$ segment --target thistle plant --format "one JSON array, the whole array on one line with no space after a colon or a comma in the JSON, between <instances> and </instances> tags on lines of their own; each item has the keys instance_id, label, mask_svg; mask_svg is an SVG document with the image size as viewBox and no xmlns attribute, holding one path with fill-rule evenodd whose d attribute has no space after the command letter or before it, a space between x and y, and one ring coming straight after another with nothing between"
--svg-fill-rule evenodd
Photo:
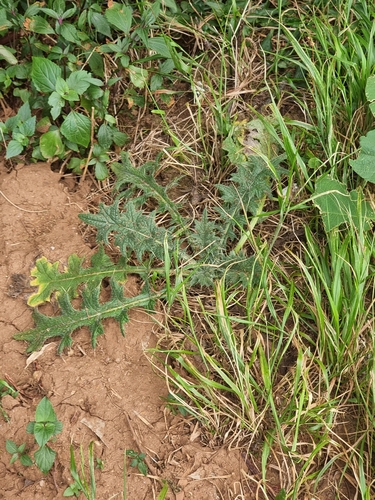
<instances>
[{"instance_id":1,"label":"thistle plant","mask_svg":"<svg viewBox=\"0 0 375 500\"><path fill-rule=\"evenodd\" d=\"M217 185L218 190L222 193L223 201L216 209L217 216L216 221L209 220L207 209L191 225L179 206L168 195L168 187L161 187L155 182L152 164L136 170L124 155L122 163L115 167L118 174L117 189L125 187L112 205L100 205L97 214L81 214L79 218L96 229L98 242L105 246L112 240L122 255L116 264L106 255L103 247L91 258L91 266L85 268L82 259L73 254L69 259L67 268L61 273L58 263L49 263L43 256L31 272L33 279L30 284L39 288L29 299L29 305L36 306L56 296L60 309L60 315L50 317L34 310L35 328L15 335L16 339L29 341L28 351L39 350L48 338L61 337L58 352L71 345L73 331L85 325L91 330L93 348L96 344L97 337L104 332L102 320L111 316L119 321L122 333L128 318L128 310L133 307L142 307L152 311L155 300L166 298L170 286L170 279L180 275L188 286L211 287L217 279L224 279L228 286L238 284L242 286L258 282L259 266L254 255L247 255L240 246L235 246L247 224L247 212L256 212L266 196L270 196L269 181L278 172L280 158L268 159L255 154L236 157L238 171L231 176L231 185ZM132 298L125 298L122 285L129 273L139 275L144 281L143 292ZM99 301L103 278L111 279L111 298L106 302ZM74 309L70 301L81 293L82 303L80 309ZM150 212L143 207L153 199L158 201L157 207ZM168 217L170 222L167 226L159 224L160 216ZM153 287L157 278L165 282L168 286ZM249 180L255 188L253 193L249 191ZM135 197L135 189L142 193Z\"/></svg>"}]
</instances>

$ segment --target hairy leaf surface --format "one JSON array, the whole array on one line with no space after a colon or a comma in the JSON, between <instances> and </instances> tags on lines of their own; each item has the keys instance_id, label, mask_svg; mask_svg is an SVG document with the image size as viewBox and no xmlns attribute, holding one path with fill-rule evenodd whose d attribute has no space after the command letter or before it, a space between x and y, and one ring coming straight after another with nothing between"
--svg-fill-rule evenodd
<instances>
[{"instance_id":1,"label":"hairy leaf surface","mask_svg":"<svg viewBox=\"0 0 375 500\"><path fill-rule=\"evenodd\" d=\"M114 233L115 237L115 243L120 249L123 256L127 256L129 252L133 251L139 260L142 261L146 252L163 261L164 255L164 243L167 239L168 246L171 247L171 236L165 228L158 227L155 221L155 212L146 215L136 209L134 201L128 202L124 208L124 212L119 210L119 200L112 205L108 206L100 204L98 214L80 214L79 217L85 222L97 228L97 240L108 244L110 234Z\"/></svg>"},{"instance_id":2,"label":"hairy leaf surface","mask_svg":"<svg viewBox=\"0 0 375 500\"><path fill-rule=\"evenodd\" d=\"M128 320L128 309L135 307L147 307L150 300L150 294L143 294L129 298L124 296L123 289L115 280L111 278L111 299L103 303L99 301L101 288L100 284L94 288L86 287L82 293L82 305L80 309L75 309L72 304L68 293L63 293L59 296L58 301L61 311L60 315L51 317L42 314L35 308L33 315L35 327L15 335L14 339L28 341L27 353L39 350L47 340L56 337L62 338L58 348L59 353L72 344L72 333L77 329L85 326L89 328L92 338L92 347L96 347L97 337L103 333L102 321L106 318L113 318L119 321L122 333L124 334L124 325Z\"/></svg>"},{"instance_id":3,"label":"hairy leaf surface","mask_svg":"<svg viewBox=\"0 0 375 500\"><path fill-rule=\"evenodd\" d=\"M50 300L53 293L59 294L64 292L68 294L70 298L78 297L78 287L83 283L90 283L91 288L98 286L105 277L112 277L121 282L125 280L125 274L132 271L131 266L124 266L122 262L118 264L114 264L106 254L101 246L99 250L91 259L91 267L83 268L84 258L79 257L75 254L71 255L68 260L68 267L62 272L59 271L59 262L51 263L44 257L37 260L36 265L31 271L31 274L35 279L30 282L31 286L38 286L38 291L29 297L28 305L34 307Z\"/></svg>"},{"instance_id":4,"label":"hairy leaf surface","mask_svg":"<svg viewBox=\"0 0 375 500\"><path fill-rule=\"evenodd\" d=\"M142 203L151 198L155 199L158 203L157 211L161 213L169 212L174 221L181 225L184 225L184 221L179 212L179 205L172 201L167 194L168 189L172 187L177 181L172 182L166 187L159 185L154 178L157 166L157 162L148 162L140 167L136 168L130 163L128 155L122 154L122 163L117 163L114 169L117 177L115 188L119 190L125 185L130 186L125 192L121 194L121 197L128 197L135 192L135 189L143 191L143 195L136 200L138 204Z\"/></svg>"}]
</instances>

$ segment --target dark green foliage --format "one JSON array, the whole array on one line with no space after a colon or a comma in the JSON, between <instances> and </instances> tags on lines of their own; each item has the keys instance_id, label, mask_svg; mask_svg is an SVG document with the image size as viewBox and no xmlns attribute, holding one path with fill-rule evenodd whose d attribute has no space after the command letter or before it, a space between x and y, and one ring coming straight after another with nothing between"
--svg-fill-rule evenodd
<instances>
[{"instance_id":1,"label":"dark green foliage","mask_svg":"<svg viewBox=\"0 0 375 500\"><path fill-rule=\"evenodd\" d=\"M229 206L232 212L249 212L255 215L261 199L264 195L270 195L269 177L270 177L268 170L265 168L264 161L259 157L254 161L247 164L240 165L235 173L231 177L232 184L226 185L219 185L217 186L221 194L225 206Z\"/></svg>"},{"instance_id":2,"label":"dark green foliage","mask_svg":"<svg viewBox=\"0 0 375 500\"><path fill-rule=\"evenodd\" d=\"M119 200L110 206L100 205L98 214L80 214L80 218L85 222L97 228L97 237L98 241L108 244L110 234L115 232L115 243L120 249L122 255L127 256L133 251L140 262L145 258L145 254L151 254L155 257L162 260L164 257L164 242L167 241L168 248L171 248L170 236L165 228L156 226L154 211L147 215L136 209L134 201L129 201L126 205L123 212L119 210Z\"/></svg>"},{"instance_id":3,"label":"dark green foliage","mask_svg":"<svg viewBox=\"0 0 375 500\"><path fill-rule=\"evenodd\" d=\"M286 170L280 167L280 163L285 159L284 155L268 159L256 154L250 154L245 161L238 156L237 170L231 175L230 179L231 183L226 185L220 184L217 187L222 195L223 205L219 208L222 214L222 208L233 217L237 214L244 214L249 213L256 215L261 199L266 196L271 197L271 192L270 185L271 179L275 179L280 173L286 173Z\"/></svg>"},{"instance_id":4,"label":"dark green foliage","mask_svg":"<svg viewBox=\"0 0 375 500\"><path fill-rule=\"evenodd\" d=\"M122 159L121 163L117 162L111 167L116 174L117 180L116 179L115 189L120 191L125 185L127 189L120 193L119 197L127 199L130 197L138 196L134 199L138 207L150 199L154 199L158 204L156 212L161 213L169 212L174 222L183 226L187 223L181 216L178 210L180 207L169 198L167 191L177 183L178 178L166 187L164 187L157 183L155 179L155 173L158 166L158 160L146 163L138 168L136 168L131 164L128 154L122 153ZM141 194L137 193L137 190L141 191Z\"/></svg>"},{"instance_id":5,"label":"dark green foliage","mask_svg":"<svg viewBox=\"0 0 375 500\"><path fill-rule=\"evenodd\" d=\"M29 422L26 428L26 432L34 435L35 441L39 448L34 452L35 464L45 475L49 472L53 465L56 456L56 452L50 448L47 444L53 437L62 432L63 424L58 419L51 403L45 396L39 403L36 409L35 417L35 421ZM12 456L10 462L11 464L20 459L21 464L25 466L33 465L33 462L29 455L27 455L25 448L25 444L18 446L12 440L6 440L6 449Z\"/></svg>"},{"instance_id":6,"label":"dark green foliage","mask_svg":"<svg viewBox=\"0 0 375 500\"><path fill-rule=\"evenodd\" d=\"M205 209L200 219L195 222L194 229L188 239L201 264L195 268L191 278L191 285L212 286L215 280L221 279L224 275L228 284L239 284L246 286L249 281L253 281L253 274L255 270L255 262L254 257L247 258L241 257L232 252L228 252L228 232L223 231L223 224L209 220L208 215Z\"/></svg>"},{"instance_id":7,"label":"dark green foliage","mask_svg":"<svg viewBox=\"0 0 375 500\"><path fill-rule=\"evenodd\" d=\"M94 287L87 286L82 293L82 305L80 309L75 309L72 305L68 293L62 293L57 300L60 308L60 315L51 317L34 310L33 317L36 324L35 328L26 331L13 336L18 340L26 340L29 344L26 352L32 352L40 349L47 339L56 337L61 339L58 349L59 354L72 344L72 334L76 329L86 326L89 328L92 336L92 344L95 348L97 336L103 333L102 320L110 317L119 321L123 333L124 333L123 326L128 320L127 312L130 308L137 307L147 307L150 301L150 296L143 294L130 298L124 297L122 286L112 279L111 283L112 297L107 302L101 303L99 299L101 288L101 284Z\"/></svg>"},{"instance_id":8,"label":"dark green foliage","mask_svg":"<svg viewBox=\"0 0 375 500\"><path fill-rule=\"evenodd\" d=\"M44 257L38 260L32 274L35 278L31 283L39 287L37 292L30 297L29 304L35 306L49 300L55 293L61 314L51 317L34 310L35 328L15 335L15 339L28 341L28 352L40 349L48 338L61 338L58 353L72 344L72 333L80 327L89 327L94 348L98 336L104 333L103 319L113 318L120 322L121 331L128 318L127 312L130 308L141 306L151 311L156 299L166 296L166 289L160 288L157 294L153 292L157 278L168 276L169 288L173 282L173 274L181 273L186 277L186 286L212 287L216 280L224 279L228 286L246 286L258 282L260 271L255 256L245 254L242 250L234 252L233 244L242 234L251 211L257 212L261 197L269 193L270 172L267 162L261 157L253 155L246 165L241 164L230 179L231 184L217 186L224 195L223 208L216 210L222 216L210 221L207 209L189 227L179 212L179 207L168 197L168 187L159 186L153 176L156 164L149 164L137 170L130 164L127 157L123 155L123 164L116 167L121 173L118 188L124 187L129 199L123 204L123 192L111 206L101 204L97 214L81 214L80 219L96 228L98 241L108 246L112 237L122 256L116 265L105 253L103 247L91 258L91 267L84 267L82 258L72 254L65 270L60 272L58 263L51 264ZM137 274L144 282L143 293L133 298L124 297L123 284L128 273ZM106 301L100 300L104 278L110 279L111 297ZM170 222L161 226L157 219L157 212L170 215ZM158 202L158 206L151 212L142 209L152 201ZM73 307L71 299L81 296L80 306ZM162 266L168 260L176 267ZM138 261L138 266L131 263L134 256Z\"/></svg>"},{"instance_id":9,"label":"dark green foliage","mask_svg":"<svg viewBox=\"0 0 375 500\"><path fill-rule=\"evenodd\" d=\"M137 453L136 451L132 450L126 450L126 456L130 457L132 460L130 464L131 466L136 468L145 476L147 476L148 472L147 464L145 462L146 454L144 453Z\"/></svg>"},{"instance_id":10,"label":"dark green foliage","mask_svg":"<svg viewBox=\"0 0 375 500\"><path fill-rule=\"evenodd\" d=\"M223 239L221 225L211 220L209 220L207 210L205 209L200 220L196 220L194 226L194 230L189 237L189 241L195 253L197 253L200 260L213 263L222 256L226 249L226 243Z\"/></svg>"},{"instance_id":11,"label":"dark green foliage","mask_svg":"<svg viewBox=\"0 0 375 500\"><path fill-rule=\"evenodd\" d=\"M48 0L44 2L0 2L0 23L3 35L18 41L15 47L0 46L0 59L6 63L0 70L0 93L13 94L32 110L33 114L28 121L8 121L0 125L7 158L14 158L21 154L31 156L34 160L69 159L66 167L79 174L88 166L92 166L97 179L103 180L108 177L109 152L116 147L123 147L128 139L126 134L117 129L117 118L112 113L110 96L115 84L126 78L127 93L135 104L144 98L137 93L149 85L153 92L163 87L164 80L177 67L179 71L190 73L190 66L181 62L184 57L176 43L171 41L166 35L156 37L161 16L169 12L169 7L160 0L148 4L128 5L118 2L104 3L90 0L80 4L63 0ZM110 76L103 70L106 54L115 61ZM36 116L41 117L40 123L36 123ZM170 7L173 12L175 5L173 1Z\"/></svg>"}]
</instances>

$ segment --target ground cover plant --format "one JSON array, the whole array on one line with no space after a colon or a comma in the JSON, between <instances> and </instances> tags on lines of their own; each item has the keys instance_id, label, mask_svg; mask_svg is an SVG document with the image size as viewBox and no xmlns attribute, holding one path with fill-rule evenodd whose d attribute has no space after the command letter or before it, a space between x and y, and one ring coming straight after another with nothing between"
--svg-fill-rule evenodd
<instances>
[{"instance_id":1,"label":"ground cover plant","mask_svg":"<svg viewBox=\"0 0 375 500\"><path fill-rule=\"evenodd\" d=\"M203 443L242 447L250 470L243 479L249 494L259 498L373 498L374 378L374 205L373 201L374 45L373 6L368 2L316 2L296 6L291 2L268 2L255 6L245 2L129 4L89 5L85 11L58 1L37 11L26 11L22 19L29 37L44 35L58 40L54 52L38 41L35 46L49 57L26 53L33 85L27 94L21 93L12 49L7 49L3 92L11 92L24 101L16 116L2 126L9 159L29 149L34 158L58 158L78 174L93 166L97 180L113 175L113 201L99 206L95 213L81 214L80 219L94 229L99 246L89 265L73 254L65 270L42 256L31 273L36 291L28 300L34 311L35 327L15 337L28 342L27 351L39 350L49 338L59 338L59 352L71 346L74 331L84 326L90 329L93 348L105 330L105 318L117 318L124 334L129 309L141 306L152 312L158 300L166 309L158 347L149 352L149 359L166 380L170 393L166 406L201 423ZM125 137L119 133L112 90L124 78L128 83L126 98L130 107L140 105L157 117L165 145L150 160L149 149L137 155L114 149L124 145ZM173 84L186 92L190 100L179 121L169 119L168 104L177 97ZM124 297L123 284L129 275L137 275L143 286L137 297ZM35 109L43 109L54 124L38 137ZM36 307L54 299L60 312L52 317L42 314ZM11 30L8 10L4 5L2 16ZM66 61L66 75L54 61ZM105 283L110 282L110 295L102 295ZM106 43L93 27L111 39ZM114 71L107 80L107 65ZM138 468L142 461L134 451Z\"/></svg>"},{"instance_id":2,"label":"ground cover plant","mask_svg":"<svg viewBox=\"0 0 375 500\"><path fill-rule=\"evenodd\" d=\"M152 31L162 9L161 1L145 4L135 16L132 8L112 1L108 8L91 1L78 7L64 0L53 0L42 6L38 2L26 7L23 2L10 3L4 2L0 8L3 36L18 33L13 47L3 47L3 58L7 64L1 71L1 91L3 96L13 95L20 98L23 103L16 115L1 123L1 131L6 150L6 158L10 159L23 153L29 153L34 159L55 161L62 160L75 172L86 172L89 165L94 165L96 179L104 180L108 175L109 152L112 148L124 146L128 136L117 128L116 105L110 110L109 96L112 87L117 85L116 92L122 87L121 81L126 73L130 83L122 99L133 99L134 89L142 89L149 81L149 72L141 63L160 61L160 65L154 68L149 82L153 91L157 90L181 58L176 49L178 44L172 44L165 35L161 37L153 36ZM139 57L137 52L146 50L155 52L153 56ZM15 56L18 43L22 48L19 59Z\"/></svg>"},{"instance_id":3,"label":"ground cover plant","mask_svg":"<svg viewBox=\"0 0 375 500\"><path fill-rule=\"evenodd\" d=\"M51 448L47 444L51 439L62 431L62 424L58 419L51 403L45 396L37 406L35 416L35 421L29 422L26 428L26 432L33 435L37 444L39 447L34 453L35 464L45 475L49 472L53 465L57 453ZM19 459L22 465L29 466L33 464L32 460L25 450L25 442L18 447L12 440L7 440L6 446L7 451L12 454L10 464Z\"/></svg>"},{"instance_id":4,"label":"ground cover plant","mask_svg":"<svg viewBox=\"0 0 375 500\"><path fill-rule=\"evenodd\" d=\"M89 500L94 500L96 497L95 466L94 457L94 452L93 450L94 444L92 441L89 446L89 469L90 485L86 478L85 469L85 462L83 450L81 445L80 451L81 465L81 473L78 472L74 452L74 448L72 445L70 450L71 456L70 467L70 471L74 480L64 492L63 496L68 497L74 496L79 497L81 492Z\"/></svg>"}]
</instances>

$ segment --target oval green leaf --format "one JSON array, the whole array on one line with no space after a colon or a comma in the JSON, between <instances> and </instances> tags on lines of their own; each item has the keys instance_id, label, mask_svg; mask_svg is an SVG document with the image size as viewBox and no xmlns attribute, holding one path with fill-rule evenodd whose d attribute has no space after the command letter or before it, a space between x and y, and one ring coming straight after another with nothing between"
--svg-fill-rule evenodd
<instances>
[{"instance_id":1,"label":"oval green leaf","mask_svg":"<svg viewBox=\"0 0 375 500\"><path fill-rule=\"evenodd\" d=\"M121 5L113 1L112 7L105 11L105 17L110 24L115 27L126 35L129 35L132 23L132 7L128 6Z\"/></svg>"},{"instance_id":2,"label":"oval green leaf","mask_svg":"<svg viewBox=\"0 0 375 500\"><path fill-rule=\"evenodd\" d=\"M57 155L60 155L64 151L64 147L58 130L55 130L47 132L40 137L40 148L42 155L46 158L52 158Z\"/></svg>"},{"instance_id":3,"label":"oval green leaf","mask_svg":"<svg viewBox=\"0 0 375 500\"><path fill-rule=\"evenodd\" d=\"M45 474L47 474L52 467L53 464L55 459L56 454L57 453L47 446L42 446L40 449L35 452L34 456L36 464L41 471Z\"/></svg>"},{"instance_id":4,"label":"oval green leaf","mask_svg":"<svg viewBox=\"0 0 375 500\"><path fill-rule=\"evenodd\" d=\"M42 57L33 57L32 62L32 69L31 73L32 81L38 91L43 92L50 93L55 90L56 82L57 78L61 76L61 69L58 65L51 61Z\"/></svg>"},{"instance_id":5,"label":"oval green leaf","mask_svg":"<svg viewBox=\"0 0 375 500\"><path fill-rule=\"evenodd\" d=\"M91 130L91 123L90 119L86 116L78 112L72 111L65 119L60 129L62 134L70 141L76 143L87 148L90 142Z\"/></svg>"},{"instance_id":6,"label":"oval green leaf","mask_svg":"<svg viewBox=\"0 0 375 500\"><path fill-rule=\"evenodd\" d=\"M23 149L23 145L19 142L15 140L11 140L8 144L6 152L6 159L9 159L22 153Z\"/></svg>"},{"instance_id":7,"label":"oval green leaf","mask_svg":"<svg viewBox=\"0 0 375 500\"><path fill-rule=\"evenodd\" d=\"M18 63L17 59L16 58L9 49L5 47L2 45L0 45L0 59L3 59L10 64L14 65Z\"/></svg>"}]
</instances>

